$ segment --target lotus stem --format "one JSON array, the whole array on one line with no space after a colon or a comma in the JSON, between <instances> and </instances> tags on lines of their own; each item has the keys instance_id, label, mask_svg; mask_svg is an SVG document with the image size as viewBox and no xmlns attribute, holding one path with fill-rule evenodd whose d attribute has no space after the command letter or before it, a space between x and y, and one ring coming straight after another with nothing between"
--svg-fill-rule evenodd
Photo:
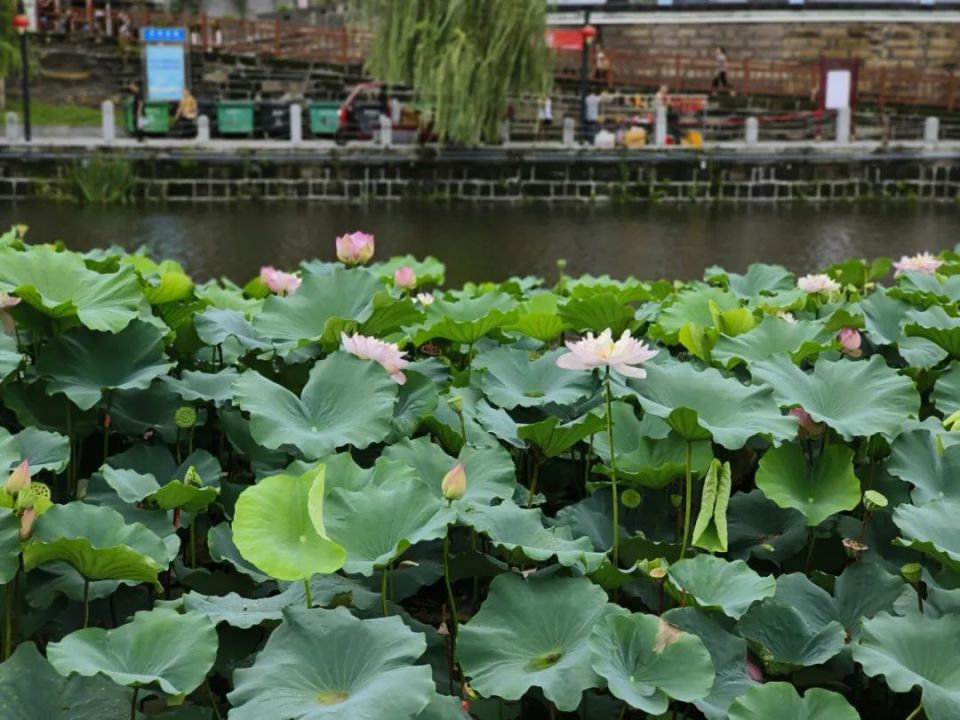
<instances>
[{"instance_id":1,"label":"lotus stem","mask_svg":"<svg viewBox=\"0 0 960 720\"><path fill-rule=\"evenodd\" d=\"M3 661L7 660L10 656L12 652L13 642L13 615L15 600L15 582L12 580L6 585L4 615L3 648Z\"/></svg>"},{"instance_id":2,"label":"lotus stem","mask_svg":"<svg viewBox=\"0 0 960 720\"><path fill-rule=\"evenodd\" d=\"M193 453L194 441L195 425L191 426L188 438L188 459Z\"/></svg>"},{"instance_id":3,"label":"lotus stem","mask_svg":"<svg viewBox=\"0 0 960 720\"><path fill-rule=\"evenodd\" d=\"M465 424L465 420L462 412L458 412L460 413L456 413L458 418L463 446L467 446L467 436Z\"/></svg>"},{"instance_id":4,"label":"lotus stem","mask_svg":"<svg viewBox=\"0 0 960 720\"><path fill-rule=\"evenodd\" d=\"M590 471L590 465L592 460L593 454L595 433L591 433L590 436L589 444L587 453L584 459L584 486L585 488L588 481L589 481Z\"/></svg>"},{"instance_id":5,"label":"lotus stem","mask_svg":"<svg viewBox=\"0 0 960 720\"><path fill-rule=\"evenodd\" d=\"M449 528L444 538L443 545L443 564L445 584L451 621L449 630L451 641L451 654L455 659L455 647L458 628L458 617L455 596L453 591L449 567Z\"/></svg>"},{"instance_id":6,"label":"lotus stem","mask_svg":"<svg viewBox=\"0 0 960 720\"><path fill-rule=\"evenodd\" d=\"M67 487L68 499L76 499L75 495L76 491L74 484L75 469L74 454L74 441L72 423L71 401L65 395L65 408L66 430L68 441L69 455L69 459L67 471Z\"/></svg>"},{"instance_id":7,"label":"lotus stem","mask_svg":"<svg viewBox=\"0 0 960 720\"><path fill-rule=\"evenodd\" d=\"M111 399L110 390L105 391L106 405L103 423L103 463L106 464L109 454L109 437L111 422L110 414L111 408Z\"/></svg>"},{"instance_id":8,"label":"lotus stem","mask_svg":"<svg viewBox=\"0 0 960 720\"><path fill-rule=\"evenodd\" d=\"M312 608L312 592L310 582L310 578L305 578L303 581L305 593L306 601L306 606L308 609Z\"/></svg>"},{"instance_id":9,"label":"lotus stem","mask_svg":"<svg viewBox=\"0 0 960 720\"><path fill-rule=\"evenodd\" d=\"M216 720L222 720L222 716L220 712L217 699L214 694L208 678L205 678L204 683L210 698L211 706Z\"/></svg>"},{"instance_id":10,"label":"lotus stem","mask_svg":"<svg viewBox=\"0 0 960 720\"><path fill-rule=\"evenodd\" d=\"M527 508L532 507L533 501L537 491L538 480L540 467L540 463L536 457L532 458L533 466L532 475L528 495Z\"/></svg>"},{"instance_id":11,"label":"lotus stem","mask_svg":"<svg viewBox=\"0 0 960 720\"><path fill-rule=\"evenodd\" d=\"M198 519L198 515L195 511L191 519L189 531L190 549L190 568L196 568L197 564L196 555L197 557L196 526Z\"/></svg>"},{"instance_id":12,"label":"lotus stem","mask_svg":"<svg viewBox=\"0 0 960 720\"><path fill-rule=\"evenodd\" d=\"M921 703L909 714L905 720L914 720L919 717L923 709L922 700Z\"/></svg>"},{"instance_id":13,"label":"lotus stem","mask_svg":"<svg viewBox=\"0 0 960 720\"><path fill-rule=\"evenodd\" d=\"M612 395L609 368L607 368L605 379L606 413L607 419L607 431L610 450L610 459L612 490L612 513L613 535L613 552L612 558L614 567L619 567L619 498L617 482L616 454L614 444L612 409Z\"/></svg>"},{"instance_id":14,"label":"lotus stem","mask_svg":"<svg viewBox=\"0 0 960 720\"><path fill-rule=\"evenodd\" d=\"M85 629L89 626L89 588L90 582L88 578L84 578L83 593L83 621L82 628Z\"/></svg>"},{"instance_id":15,"label":"lotus stem","mask_svg":"<svg viewBox=\"0 0 960 720\"><path fill-rule=\"evenodd\" d=\"M622 707L618 717L620 719L618 720L623 720L627 711L629 705L625 702Z\"/></svg>"},{"instance_id":16,"label":"lotus stem","mask_svg":"<svg viewBox=\"0 0 960 720\"><path fill-rule=\"evenodd\" d=\"M681 560L685 558L688 545L690 526L692 503L692 442L687 440L685 460L685 480L684 503L684 518L682 543L680 557Z\"/></svg>"},{"instance_id":17,"label":"lotus stem","mask_svg":"<svg viewBox=\"0 0 960 720\"><path fill-rule=\"evenodd\" d=\"M805 569L805 574L809 575L811 568L815 544L815 533L813 528L810 528L809 533L809 537L806 558L804 567Z\"/></svg>"},{"instance_id":18,"label":"lotus stem","mask_svg":"<svg viewBox=\"0 0 960 720\"><path fill-rule=\"evenodd\" d=\"M384 566L382 570L381 587L381 605L383 616L386 617L389 615L388 609L387 590L387 566Z\"/></svg>"},{"instance_id":19,"label":"lotus stem","mask_svg":"<svg viewBox=\"0 0 960 720\"><path fill-rule=\"evenodd\" d=\"M136 720L136 715L139 687L134 687L131 701L130 714L130 720Z\"/></svg>"}]
</instances>

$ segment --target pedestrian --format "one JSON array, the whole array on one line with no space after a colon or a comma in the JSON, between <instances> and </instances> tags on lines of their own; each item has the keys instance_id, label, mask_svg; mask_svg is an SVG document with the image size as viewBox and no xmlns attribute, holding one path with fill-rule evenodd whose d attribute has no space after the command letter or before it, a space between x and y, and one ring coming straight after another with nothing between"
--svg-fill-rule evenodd
<instances>
[{"instance_id":1,"label":"pedestrian","mask_svg":"<svg viewBox=\"0 0 960 720\"><path fill-rule=\"evenodd\" d=\"M536 140L540 140L541 134L545 134L553 124L552 101L549 95L541 96L540 104L537 115Z\"/></svg>"},{"instance_id":2,"label":"pedestrian","mask_svg":"<svg viewBox=\"0 0 960 720\"><path fill-rule=\"evenodd\" d=\"M587 142L592 142L599 129L599 117L600 97L595 90L591 90L584 100L585 137Z\"/></svg>"},{"instance_id":3,"label":"pedestrian","mask_svg":"<svg viewBox=\"0 0 960 720\"><path fill-rule=\"evenodd\" d=\"M195 136L197 132L198 110L198 104L196 99L189 89L184 89L182 97L178 105L174 118L174 134L181 137Z\"/></svg>"},{"instance_id":4,"label":"pedestrian","mask_svg":"<svg viewBox=\"0 0 960 720\"><path fill-rule=\"evenodd\" d=\"M138 142L143 142L145 138L145 128L147 121L145 110L144 97L141 89L138 83L131 81L128 86L127 89L131 96L132 104L132 121L135 136Z\"/></svg>"},{"instance_id":5,"label":"pedestrian","mask_svg":"<svg viewBox=\"0 0 960 720\"><path fill-rule=\"evenodd\" d=\"M656 94L654 100L654 108L664 107L666 113L667 135L674 143L678 143L680 138L679 118L676 109L671 101L669 94L669 90L667 85L661 85Z\"/></svg>"},{"instance_id":6,"label":"pedestrian","mask_svg":"<svg viewBox=\"0 0 960 720\"><path fill-rule=\"evenodd\" d=\"M718 46L715 51L715 73L711 85L713 93L721 89L730 92L730 87L727 76L727 55L723 46Z\"/></svg>"}]
</instances>

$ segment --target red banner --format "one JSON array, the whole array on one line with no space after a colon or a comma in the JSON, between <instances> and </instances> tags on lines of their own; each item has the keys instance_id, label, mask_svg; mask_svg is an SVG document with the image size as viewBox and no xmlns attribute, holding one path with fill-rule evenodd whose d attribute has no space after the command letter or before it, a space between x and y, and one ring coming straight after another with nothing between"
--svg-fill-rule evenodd
<instances>
[{"instance_id":1,"label":"red banner","mask_svg":"<svg viewBox=\"0 0 960 720\"><path fill-rule=\"evenodd\" d=\"M580 50L583 46L583 35L580 28L575 29L549 29L546 36L548 46L555 49L572 50Z\"/></svg>"}]
</instances>

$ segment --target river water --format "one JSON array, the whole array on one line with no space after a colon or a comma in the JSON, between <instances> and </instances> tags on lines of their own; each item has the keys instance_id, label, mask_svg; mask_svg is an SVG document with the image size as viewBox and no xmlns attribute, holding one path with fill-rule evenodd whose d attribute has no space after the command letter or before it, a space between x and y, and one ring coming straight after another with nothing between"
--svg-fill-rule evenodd
<instances>
[{"instance_id":1,"label":"river water","mask_svg":"<svg viewBox=\"0 0 960 720\"><path fill-rule=\"evenodd\" d=\"M357 229L375 233L378 258L397 254L434 255L446 263L448 286L471 280L500 280L513 275L537 274L555 277L557 258L566 258L568 274L588 273L647 279L663 277L687 279L701 277L705 267L716 264L738 272L753 262L778 262L797 272L807 272L849 257L897 256L927 249L935 252L960 243L960 207L883 203L757 206L700 206L694 205L559 207L537 205L407 204L387 205L295 204L184 205L112 207L81 206L67 203L23 202L0 206L0 225L28 223L32 242L64 241L70 248L80 250L115 244L131 249L146 245L155 257L178 259L197 279L226 276L242 283L266 263L290 269L306 258L334 259L334 236Z\"/></svg>"}]
</instances>

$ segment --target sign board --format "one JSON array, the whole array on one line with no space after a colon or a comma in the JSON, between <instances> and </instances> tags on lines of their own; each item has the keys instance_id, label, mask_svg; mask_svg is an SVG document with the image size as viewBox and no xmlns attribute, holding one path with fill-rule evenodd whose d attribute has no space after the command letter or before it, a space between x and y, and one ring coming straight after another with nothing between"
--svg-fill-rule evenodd
<instances>
[{"instance_id":1,"label":"sign board","mask_svg":"<svg viewBox=\"0 0 960 720\"><path fill-rule=\"evenodd\" d=\"M554 49L563 50L581 50L583 47L583 35L580 28L571 30L569 29L551 29L547 31L547 46Z\"/></svg>"},{"instance_id":2,"label":"sign board","mask_svg":"<svg viewBox=\"0 0 960 720\"><path fill-rule=\"evenodd\" d=\"M187 74L186 69L186 46L187 35L185 28L144 27L141 31L141 41L144 47L143 56L146 97L147 101L178 101L182 98L186 85Z\"/></svg>"},{"instance_id":3,"label":"sign board","mask_svg":"<svg viewBox=\"0 0 960 720\"><path fill-rule=\"evenodd\" d=\"M22 0L23 7L23 11L29 22L27 29L28 32L34 33L38 31L39 19L39 10L37 0Z\"/></svg>"},{"instance_id":4,"label":"sign board","mask_svg":"<svg viewBox=\"0 0 960 720\"><path fill-rule=\"evenodd\" d=\"M827 71L825 85L825 108L829 110L834 110L850 107L852 71L848 69L833 69Z\"/></svg>"}]
</instances>

